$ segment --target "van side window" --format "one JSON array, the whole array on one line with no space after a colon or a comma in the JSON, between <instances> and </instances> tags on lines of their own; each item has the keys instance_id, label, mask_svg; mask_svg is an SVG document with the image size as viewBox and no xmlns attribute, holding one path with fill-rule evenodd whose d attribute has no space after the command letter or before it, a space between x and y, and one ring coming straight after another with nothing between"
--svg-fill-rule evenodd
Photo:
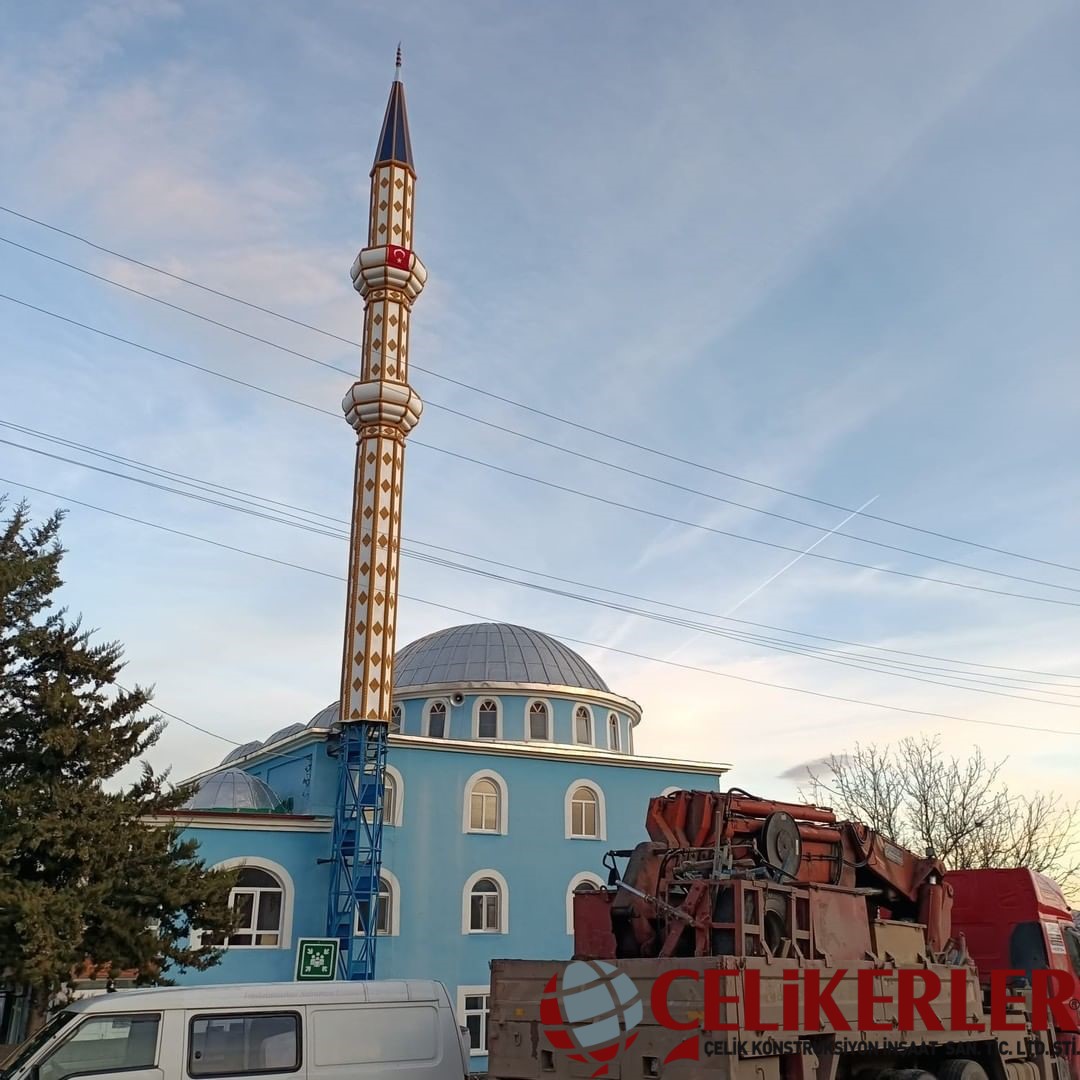
<instances>
[{"instance_id":1,"label":"van side window","mask_svg":"<svg viewBox=\"0 0 1080 1080\"><path fill-rule=\"evenodd\" d=\"M158 1033L160 1018L158 1014L108 1014L90 1017L78 1026L71 1036L40 1064L38 1074L41 1080L64 1080L68 1077L154 1067L157 1060Z\"/></svg>"},{"instance_id":2,"label":"van side window","mask_svg":"<svg viewBox=\"0 0 1080 1080\"><path fill-rule=\"evenodd\" d=\"M293 1013L233 1014L213 1016L198 1016L191 1021L188 1054L188 1073L191 1077L224 1076L290 1072L298 1070L301 1064L300 1015Z\"/></svg>"}]
</instances>

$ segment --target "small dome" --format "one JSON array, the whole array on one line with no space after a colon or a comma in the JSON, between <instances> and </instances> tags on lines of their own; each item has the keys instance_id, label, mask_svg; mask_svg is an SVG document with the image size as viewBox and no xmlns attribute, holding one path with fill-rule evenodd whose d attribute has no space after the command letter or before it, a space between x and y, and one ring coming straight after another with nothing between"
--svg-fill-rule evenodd
<instances>
[{"instance_id":1,"label":"small dome","mask_svg":"<svg viewBox=\"0 0 1080 1080\"><path fill-rule=\"evenodd\" d=\"M546 634L520 626L501 623L479 623L448 628L423 637L407 645L396 654L394 672L395 691L403 691L425 685L515 683L561 686L610 693L608 685L591 665L570 648Z\"/></svg>"},{"instance_id":2,"label":"small dome","mask_svg":"<svg viewBox=\"0 0 1080 1080\"><path fill-rule=\"evenodd\" d=\"M296 722L280 729L274 733L267 739L263 745L268 745L282 740L305 729L305 724Z\"/></svg>"},{"instance_id":3,"label":"small dome","mask_svg":"<svg viewBox=\"0 0 1080 1080\"><path fill-rule=\"evenodd\" d=\"M273 812L281 805L281 801L275 793L265 782L238 769L229 769L212 775L201 782L197 791L185 805L186 809L199 810L252 811Z\"/></svg>"},{"instance_id":4,"label":"small dome","mask_svg":"<svg viewBox=\"0 0 1080 1080\"><path fill-rule=\"evenodd\" d=\"M222 760L220 764L224 765L228 763L239 759L253 752L261 747L263 743L257 740L255 740L236 747L228 753Z\"/></svg>"},{"instance_id":5,"label":"small dome","mask_svg":"<svg viewBox=\"0 0 1080 1080\"><path fill-rule=\"evenodd\" d=\"M338 721L340 714L340 703L337 700L321 710L305 725L307 729L329 729L332 725Z\"/></svg>"}]
</instances>

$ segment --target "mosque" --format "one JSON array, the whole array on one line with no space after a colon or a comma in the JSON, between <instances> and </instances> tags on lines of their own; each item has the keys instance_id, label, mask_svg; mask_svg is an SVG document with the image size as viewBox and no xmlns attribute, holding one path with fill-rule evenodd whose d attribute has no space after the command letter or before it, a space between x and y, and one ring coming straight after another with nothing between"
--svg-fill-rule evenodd
<instances>
[{"instance_id":1,"label":"mosque","mask_svg":"<svg viewBox=\"0 0 1080 1080\"><path fill-rule=\"evenodd\" d=\"M474 1072L485 1071L489 962L498 957L570 957L573 892L606 883L605 853L641 842L648 798L681 788L716 788L728 765L639 756L633 746L643 710L613 689L583 657L543 632L511 624L483 623L442 629L396 650L397 563L404 442L423 407L407 381L408 317L428 274L412 250L412 211L415 177L401 76L392 86L372 173L369 239L351 273L366 305L361 375L342 404L358 438L341 699L259 740L245 743L196 777L197 793L173 819L207 865L237 870L231 901L241 920L216 968L178 976L180 983L279 981L296 978L297 946L302 937L340 940L347 978L435 978L446 984L470 1037Z\"/></svg>"}]
</instances>

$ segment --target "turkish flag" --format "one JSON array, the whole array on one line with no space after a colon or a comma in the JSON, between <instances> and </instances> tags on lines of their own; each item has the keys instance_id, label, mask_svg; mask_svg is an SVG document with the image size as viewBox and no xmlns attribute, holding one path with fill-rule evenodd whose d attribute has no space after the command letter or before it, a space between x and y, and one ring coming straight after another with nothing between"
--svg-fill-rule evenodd
<instances>
[{"instance_id":1,"label":"turkish flag","mask_svg":"<svg viewBox=\"0 0 1080 1080\"><path fill-rule=\"evenodd\" d=\"M411 256L411 252L401 247L390 245L387 248L387 263L391 266L402 269L408 269Z\"/></svg>"}]
</instances>

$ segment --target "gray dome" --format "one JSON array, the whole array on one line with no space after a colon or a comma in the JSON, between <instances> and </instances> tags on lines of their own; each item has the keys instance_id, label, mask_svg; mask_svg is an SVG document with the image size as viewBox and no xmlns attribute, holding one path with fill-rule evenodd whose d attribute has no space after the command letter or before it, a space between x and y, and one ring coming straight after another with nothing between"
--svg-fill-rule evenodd
<instances>
[{"instance_id":1,"label":"gray dome","mask_svg":"<svg viewBox=\"0 0 1080 1080\"><path fill-rule=\"evenodd\" d=\"M321 710L306 723L306 729L328 729L339 720L340 712L340 703L337 700Z\"/></svg>"},{"instance_id":2,"label":"gray dome","mask_svg":"<svg viewBox=\"0 0 1080 1080\"><path fill-rule=\"evenodd\" d=\"M273 811L281 805L281 801L275 793L265 782L238 769L229 769L209 776L201 782L197 791L185 805L186 809L199 810Z\"/></svg>"},{"instance_id":3,"label":"gray dome","mask_svg":"<svg viewBox=\"0 0 1080 1080\"><path fill-rule=\"evenodd\" d=\"M255 740L236 747L225 755L220 764L224 765L232 761L237 760L251 753L260 748L263 744L261 741Z\"/></svg>"},{"instance_id":4,"label":"gray dome","mask_svg":"<svg viewBox=\"0 0 1080 1080\"><path fill-rule=\"evenodd\" d=\"M406 691L412 687L435 684L528 683L570 687L608 693L609 687L593 667L575 652L560 642L535 630L504 623L479 623L448 628L423 637L403 647L395 657L394 680L396 691Z\"/></svg>"},{"instance_id":5,"label":"gray dome","mask_svg":"<svg viewBox=\"0 0 1080 1080\"><path fill-rule=\"evenodd\" d=\"M282 740L305 729L305 724L296 722L280 729L271 735L263 745L268 745Z\"/></svg>"}]
</instances>

